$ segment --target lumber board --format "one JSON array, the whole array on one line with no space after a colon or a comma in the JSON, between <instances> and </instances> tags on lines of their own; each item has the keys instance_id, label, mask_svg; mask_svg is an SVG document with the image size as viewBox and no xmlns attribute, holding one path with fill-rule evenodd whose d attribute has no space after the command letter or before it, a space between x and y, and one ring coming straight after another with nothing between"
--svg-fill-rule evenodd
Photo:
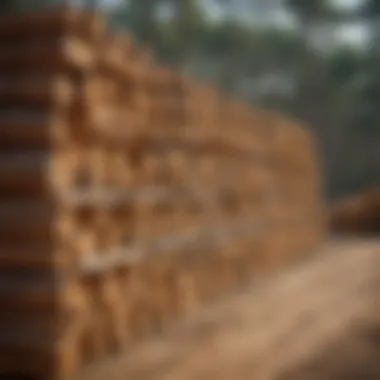
<instances>
[{"instance_id":1,"label":"lumber board","mask_svg":"<svg viewBox=\"0 0 380 380\"><path fill-rule=\"evenodd\" d=\"M239 218L232 222L228 223L220 223L220 220L213 226L186 229L179 233L170 235L166 235L150 241L142 240L130 245L113 249L109 253L100 252L85 260L79 265L81 273L85 276L95 273L106 272L118 267L128 267L142 261L149 260L150 257L164 257L174 251L186 250L186 252L198 252L202 249L207 250L216 245L223 244L228 241L241 238L245 236L255 236L268 230L270 224L268 221L257 216L252 218L252 217Z\"/></svg>"},{"instance_id":2,"label":"lumber board","mask_svg":"<svg viewBox=\"0 0 380 380\"><path fill-rule=\"evenodd\" d=\"M19 270L15 272L6 272L0 273L0 305L9 309L15 308L27 312L28 309L37 310L57 310L83 309L86 305L86 301L82 289L76 284L72 280L68 280L53 273L27 270L21 271Z\"/></svg>"},{"instance_id":3,"label":"lumber board","mask_svg":"<svg viewBox=\"0 0 380 380\"><path fill-rule=\"evenodd\" d=\"M214 154L229 156L239 157L256 160L259 158L260 160L265 161L267 155L264 149L262 149L258 145L259 151L251 150L244 150L239 147L231 145L229 141L223 141L216 139L212 136L207 137L200 135L187 135L186 138L167 136L155 136L153 134L147 138L147 143L149 143L152 148L158 151L162 151L170 149L180 149L190 151L191 153Z\"/></svg>"},{"instance_id":4,"label":"lumber board","mask_svg":"<svg viewBox=\"0 0 380 380\"><path fill-rule=\"evenodd\" d=\"M129 163L128 157L125 153L124 149L122 150L111 149L107 154L105 172L106 170L106 181L110 186L114 186L120 188L127 188L132 185L133 185L134 173Z\"/></svg>"},{"instance_id":5,"label":"lumber board","mask_svg":"<svg viewBox=\"0 0 380 380\"><path fill-rule=\"evenodd\" d=\"M29 268L57 270L65 268L67 252L55 246L54 244L46 242L40 243L21 242L19 241L8 243L2 241L0 245L0 271L7 270L12 270L22 268Z\"/></svg>"},{"instance_id":6,"label":"lumber board","mask_svg":"<svg viewBox=\"0 0 380 380\"><path fill-rule=\"evenodd\" d=\"M91 43L95 43L101 39L105 32L105 24L104 19L99 13L79 11L69 7L63 7L59 9L23 13L19 13L5 16L2 15L0 19L0 41L4 42L31 37L38 38L45 37L48 35L58 37L66 33L71 33Z\"/></svg>"},{"instance_id":7,"label":"lumber board","mask_svg":"<svg viewBox=\"0 0 380 380\"><path fill-rule=\"evenodd\" d=\"M54 366L53 364L56 360L56 355L51 353L47 354L43 354L33 349L28 349L8 347L0 347L0 375L5 376L19 375L23 376L27 375L37 379L51 379L54 373Z\"/></svg>"},{"instance_id":8,"label":"lumber board","mask_svg":"<svg viewBox=\"0 0 380 380\"><path fill-rule=\"evenodd\" d=\"M47 210L50 206L55 214L59 218L59 212L66 210L74 215L76 209L79 215L82 211L91 210L105 210L114 214L115 218L128 218L131 211L130 205L136 202L141 202L141 204L154 204L162 199L166 201L177 194L169 188L161 186L141 186L139 187L133 187L127 190L117 189L69 189L59 194L55 197L49 197L37 199L9 199L3 202L6 212L12 204L21 209L26 205L34 205L36 211L43 210ZM180 192L177 196L182 194Z\"/></svg>"},{"instance_id":9,"label":"lumber board","mask_svg":"<svg viewBox=\"0 0 380 380\"><path fill-rule=\"evenodd\" d=\"M53 152L50 150L6 151L0 151L0 194L5 195L14 195L45 196L55 191L63 191L72 185L78 173L77 151L73 150L62 149L61 151Z\"/></svg>"},{"instance_id":10,"label":"lumber board","mask_svg":"<svg viewBox=\"0 0 380 380\"><path fill-rule=\"evenodd\" d=\"M92 344L103 346L98 348L107 353L117 351L122 349L127 341L128 337L127 321L128 303L129 294L126 291L122 277L117 272L110 272L101 276L94 276L86 279L86 289L93 302L91 307L94 314L98 317L94 322L93 328L97 330L99 341Z\"/></svg>"},{"instance_id":11,"label":"lumber board","mask_svg":"<svg viewBox=\"0 0 380 380\"><path fill-rule=\"evenodd\" d=\"M24 349L32 349L42 353L48 354L56 349L65 335L70 333L73 328L77 328L78 320L82 320L86 317L83 311L76 312L70 311L65 315L43 312L31 312L21 315L17 311L11 310L4 310L0 318L1 325L0 330L0 347L20 347Z\"/></svg>"},{"instance_id":12,"label":"lumber board","mask_svg":"<svg viewBox=\"0 0 380 380\"><path fill-rule=\"evenodd\" d=\"M11 45L6 48L0 49L0 69L4 71L13 72L20 70L36 69L40 70L59 71L65 69L87 70L92 68L95 63L95 54L92 48L81 41L73 37L65 37L60 40L59 44L55 40L36 43L31 44L27 43L15 45Z\"/></svg>"},{"instance_id":13,"label":"lumber board","mask_svg":"<svg viewBox=\"0 0 380 380\"><path fill-rule=\"evenodd\" d=\"M75 374L84 363L82 350L84 325L89 322L84 313L84 317L79 315L69 328L64 329L59 339L52 339L46 333L41 336L43 338L47 336L48 338L38 340L38 336L32 341L24 342L25 338L18 344L0 345L0 375L26 375L41 379L67 379Z\"/></svg>"},{"instance_id":14,"label":"lumber board","mask_svg":"<svg viewBox=\"0 0 380 380\"><path fill-rule=\"evenodd\" d=\"M48 150L54 146L64 145L69 143L70 139L70 128L63 116L57 115L51 111L41 111L28 107L1 107L0 112L0 146L3 150L12 148L25 149L44 149Z\"/></svg>"},{"instance_id":15,"label":"lumber board","mask_svg":"<svg viewBox=\"0 0 380 380\"><path fill-rule=\"evenodd\" d=\"M37 73L29 72L24 74L20 73L0 76L0 106L20 106L24 105L28 106L66 108L72 104L74 96L74 89L70 79L64 76L52 75L45 73Z\"/></svg>"},{"instance_id":16,"label":"lumber board","mask_svg":"<svg viewBox=\"0 0 380 380\"><path fill-rule=\"evenodd\" d=\"M0 153L0 192L6 192L10 193L19 191L23 193L29 194L45 190L47 186L47 168L51 161L51 155L47 152L32 152L29 154L22 151L18 153Z\"/></svg>"},{"instance_id":17,"label":"lumber board","mask_svg":"<svg viewBox=\"0 0 380 380\"><path fill-rule=\"evenodd\" d=\"M71 110L72 119L77 127L78 137L89 141L93 140L101 141L106 138L111 139L113 135L108 129L109 128L115 130L117 127L120 131L120 126L127 126L130 124L126 121L121 119L121 115L120 108L116 107L114 104L110 105L103 100L99 101L95 101L92 99L86 99L78 90L78 95L73 107ZM123 139L123 134L116 134L116 139ZM127 141L124 138L124 146Z\"/></svg>"},{"instance_id":18,"label":"lumber board","mask_svg":"<svg viewBox=\"0 0 380 380\"><path fill-rule=\"evenodd\" d=\"M145 186L134 186L127 189L113 188L78 189L71 189L65 192L62 192L57 199L64 204L71 207L93 207L106 208L109 210L118 209L124 204L128 210L128 205L132 204L136 202L147 204L155 203L161 200L165 200L175 195L174 191L167 187L158 185L154 186L147 185Z\"/></svg>"},{"instance_id":19,"label":"lumber board","mask_svg":"<svg viewBox=\"0 0 380 380\"><path fill-rule=\"evenodd\" d=\"M29 239L36 241L42 241L52 239L54 224L56 216L54 206L48 203L43 202L23 201L10 201L0 202L0 237L2 241L17 240L20 238L30 241Z\"/></svg>"},{"instance_id":20,"label":"lumber board","mask_svg":"<svg viewBox=\"0 0 380 380\"><path fill-rule=\"evenodd\" d=\"M264 144L262 144L259 138L253 138L252 142L248 142L244 145L235 142L228 136L208 135L201 131L200 132L188 130L180 130L180 134L171 134L167 127L162 130L156 127L137 134L138 138L134 140L136 144L142 144L148 149L152 149L165 152L172 149L179 149L190 152L193 154L210 154L214 153L220 155L241 157L242 159L267 161L271 160ZM116 143L120 143L120 139L129 139L125 143L130 142L131 132L126 132L121 129L119 133L115 129L113 134L107 134L107 129L103 135L111 140L113 136ZM136 125L133 119L131 123L127 122L126 125ZM167 120L163 125L167 125ZM156 119L154 117L154 124Z\"/></svg>"},{"instance_id":21,"label":"lumber board","mask_svg":"<svg viewBox=\"0 0 380 380\"><path fill-rule=\"evenodd\" d=\"M93 256L94 252L98 252L101 248L97 232L91 225L87 226L78 225L75 230L71 234L67 234L62 240L63 240L59 247L62 255L65 255L65 259L67 270L75 270L79 262Z\"/></svg>"}]
</instances>

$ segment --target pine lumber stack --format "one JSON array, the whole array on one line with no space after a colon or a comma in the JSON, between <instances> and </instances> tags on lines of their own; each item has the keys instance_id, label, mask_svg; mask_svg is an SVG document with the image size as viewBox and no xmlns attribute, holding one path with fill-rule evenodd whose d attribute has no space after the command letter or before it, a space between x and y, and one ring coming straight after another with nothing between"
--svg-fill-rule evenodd
<instances>
[{"instance_id":1,"label":"pine lumber stack","mask_svg":"<svg viewBox=\"0 0 380 380\"><path fill-rule=\"evenodd\" d=\"M211 86L193 81L180 72L156 66L149 51L134 45L128 35L109 33L101 15L64 9L11 17L0 22L0 296L5 311L0 318L0 373L21 373L41 379L68 379L80 369L128 347L145 335L161 330L174 319L225 293L254 274L268 273L311 253L323 238L324 226L315 143L310 133L296 122L268 111L253 109L240 101L222 96Z\"/></svg>"},{"instance_id":2,"label":"pine lumber stack","mask_svg":"<svg viewBox=\"0 0 380 380\"><path fill-rule=\"evenodd\" d=\"M90 129L79 116L85 103L82 90L87 76L96 63L96 51L93 46L102 34L104 25L98 16L66 10L19 16L0 21L0 202L0 298L4 312L1 317L0 371L21 373L44 378L65 377L78 367L82 342L82 332L89 320L88 297L77 274L79 263L96 248L98 242L94 224L96 215L101 211L101 204L78 201L78 193L89 195L98 191L102 184L101 162L93 159L96 148L91 139Z\"/></svg>"},{"instance_id":3,"label":"pine lumber stack","mask_svg":"<svg viewBox=\"0 0 380 380\"><path fill-rule=\"evenodd\" d=\"M333 205L329 211L329 227L334 233L343 234L351 234L366 235L377 234L380 230L380 188L375 186L374 187L366 189L359 193L350 195L341 200Z\"/></svg>"}]
</instances>

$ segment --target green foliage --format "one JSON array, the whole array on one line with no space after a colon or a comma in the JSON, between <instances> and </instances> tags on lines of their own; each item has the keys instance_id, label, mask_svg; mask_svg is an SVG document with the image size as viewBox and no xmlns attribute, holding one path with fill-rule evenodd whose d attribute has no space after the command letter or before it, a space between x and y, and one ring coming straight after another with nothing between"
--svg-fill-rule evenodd
<instances>
[{"instance_id":1,"label":"green foliage","mask_svg":"<svg viewBox=\"0 0 380 380\"><path fill-rule=\"evenodd\" d=\"M344 46L329 52L320 51L310 42L320 27L329 26L332 33L334 25L357 20L367 23L372 39L372 47L379 46L380 36L380 0L364 0L361 8L357 11L347 11L337 8L333 0L283 0L282 4L296 17L298 28L289 30L268 26L264 29L240 21L236 16L236 4L244 1L218 0L224 11L224 19L218 22L212 21L202 7L203 0L186 0L186 19L174 0L154 0L156 12L165 7L170 17L163 19L158 17L159 12L151 13L144 11L146 2L139 0L126 1L111 18L115 26L130 29L137 40L147 40L146 30L154 30L155 34L151 41L159 59L166 63L176 63L183 50L187 51L186 68L203 78L218 82L236 94L257 104L269 106L288 113L292 112L311 122L323 149L329 196L335 196L364 187L380 180L380 145L380 80L379 49L360 50ZM263 90L260 83L269 76L290 81L294 86L295 92L282 92L275 87ZM254 2L248 2L239 10L245 13L254 11Z\"/></svg>"},{"instance_id":2,"label":"green foliage","mask_svg":"<svg viewBox=\"0 0 380 380\"><path fill-rule=\"evenodd\" d=\"M42 8L48 5L51 5L52 1L53 0L1 0L0 3L0 14L3 13L13 11L18 11L33 10Z\"/></svg>"},{"instance_id":3,"label":"green foliage","mask_svg":"<svg viewBox=\"0 0 380 380\"><path fill-rule=\"evenodd\" d=\"M332 82L333 80L334 86L342 86L354 80L359 72L361 71L364 60L363 55L359 54L355 49L347 47L337 51L328 61L329 77Z\"/></svg>"},{"instance_id":4,"label":"green foliage","mask_svg":"<svg viewBox=\"0 0 380 380\"><path fill-rule=\"evenodd\" d=\"M372 19L375 18L380 18L380 4L378 0L364 0L363 4L362 5L360 13L365 17Z\"/></svg>"},{"instance_id":5,"label":"green foliage","mask_svg":"<svg viewBox=\"0 0 380 380\"><path fill-rule=\"evenodd\" d=\"M128 29L138 42L150 45L155 50L157 59L166 64L175 65L184 63L187 70L203 79L217 83L226 91L233 91L235 95L257 104L272 107L281 111L298 115L310 122L318 136L323 150L329 195L335 196L380 182L380 45L380 0L363 0L360 8L356 11L347 11L337 8L333 0L282 0L282 5L292 13L297 22L294 29L286 29L270 25L258 27L252 23L242 22L237 16L240 11L246 17L256 10L254 1L212 0L223 8L223 19L214 21L205 10L206 0L121 0L120 5L109 11L109 23L116 29ZM329 52L318 50L311 42L320 27L329 26L332 34L335 25L356 20L366 24L370 33L371 40L370 49L359 49L343 46ZM22 10L38 9L53 4L56 0L0 0L0 13ZM279 90L281 80L289 81L295 91ZM275 84L268 88L261 84L269 78ZM265 0L266 7L270 0Z\"/></svg>"},{"instance_id":6,"label":"green foliage","mask_svg":"<svg viewBox=\"0 0 380 380\"><path fill-rule=\"evenodd\" d=\"M302 0L286 0L285 5L293 11L298 17L303 18L311 19L324 17L327 13L328 9L328 1L324 0L310 0L306 1Z\"/></svg>"}]
</instances>

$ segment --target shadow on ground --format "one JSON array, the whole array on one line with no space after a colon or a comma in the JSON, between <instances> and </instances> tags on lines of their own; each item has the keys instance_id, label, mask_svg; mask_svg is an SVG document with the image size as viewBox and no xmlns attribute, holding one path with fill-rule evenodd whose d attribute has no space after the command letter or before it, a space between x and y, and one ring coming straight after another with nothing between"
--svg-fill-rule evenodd
<instances>
[{"instance_id":1,"label":"shadow on ground","mask_svg":"<svg viewBox=\"0 0 380 380\"><path fill-rule=\"evenodd\" d=\"M366 326L353 329L348 335L333 344L330 348L319 354L310 362L281 376L277 380L380 380L380 324L376 325Z\"/></svg>"}]
</instances>

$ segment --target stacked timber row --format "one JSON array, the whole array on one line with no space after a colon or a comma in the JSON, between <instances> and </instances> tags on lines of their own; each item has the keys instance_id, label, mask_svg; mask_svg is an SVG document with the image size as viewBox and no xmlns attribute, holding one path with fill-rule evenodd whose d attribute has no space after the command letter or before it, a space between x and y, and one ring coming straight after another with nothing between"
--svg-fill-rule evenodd
<instances>
[{"instance_id":1,"label":"stacked timber row","mask_svg":"<svg viewBox=\"0 0 380 380\"><path fill-rule=\"evenodd\" d=\"M350 195L341 200L332 206L329 215L329 227L332 232L340 234L375 235L379 233L380 229L380 187L374 187L366 189L361 193Z\"/></svg>"},{"instance_id":2,"label":"stacked timber row","mask_svg":"<svg viewBox=\"0 0 380 380\"><path fill-rule=\"evenodd\" d=\"M0 140L1 149L0 166L0 232L1 236L0 277L0 294L2 306L0 329L0 372L11 372L48 377L63 375L77 366L78 352L84 328L88 323L88 308L87 295L78 275L79 263L99 245L99 236L103 237L102 224L97 222L104 214L102 204L94 199L105 180L102 165L102 148L91 136L90 119L94 100L86 97L87 79L91 74L96 61L94 46L102 33L101 21L92 16L70 12L53 12L0 21Z\"/></svg>"},{"instance_id":3,"label":"stacked timber row","mask_svg":"<svg viewBox=\"0 0 380 380\"><path fill-rule=\"evenodd\" d=\"M269 112L252 110L242 103L221 96L209 86L192 81L181 73L154 66L148 52L135 47L127 35L110 35L99 15L66 10L13 17L0 22L0 294L3 311L0 317L0 373L21 373L44 379L67 379L92 362L105 358L133 343L142 336L161 329L176 317L223 293L251 275L270 271L312 251L318 244L323 231L318 177L312 138L304 128Z\"/></svg>"}]
</instances>

